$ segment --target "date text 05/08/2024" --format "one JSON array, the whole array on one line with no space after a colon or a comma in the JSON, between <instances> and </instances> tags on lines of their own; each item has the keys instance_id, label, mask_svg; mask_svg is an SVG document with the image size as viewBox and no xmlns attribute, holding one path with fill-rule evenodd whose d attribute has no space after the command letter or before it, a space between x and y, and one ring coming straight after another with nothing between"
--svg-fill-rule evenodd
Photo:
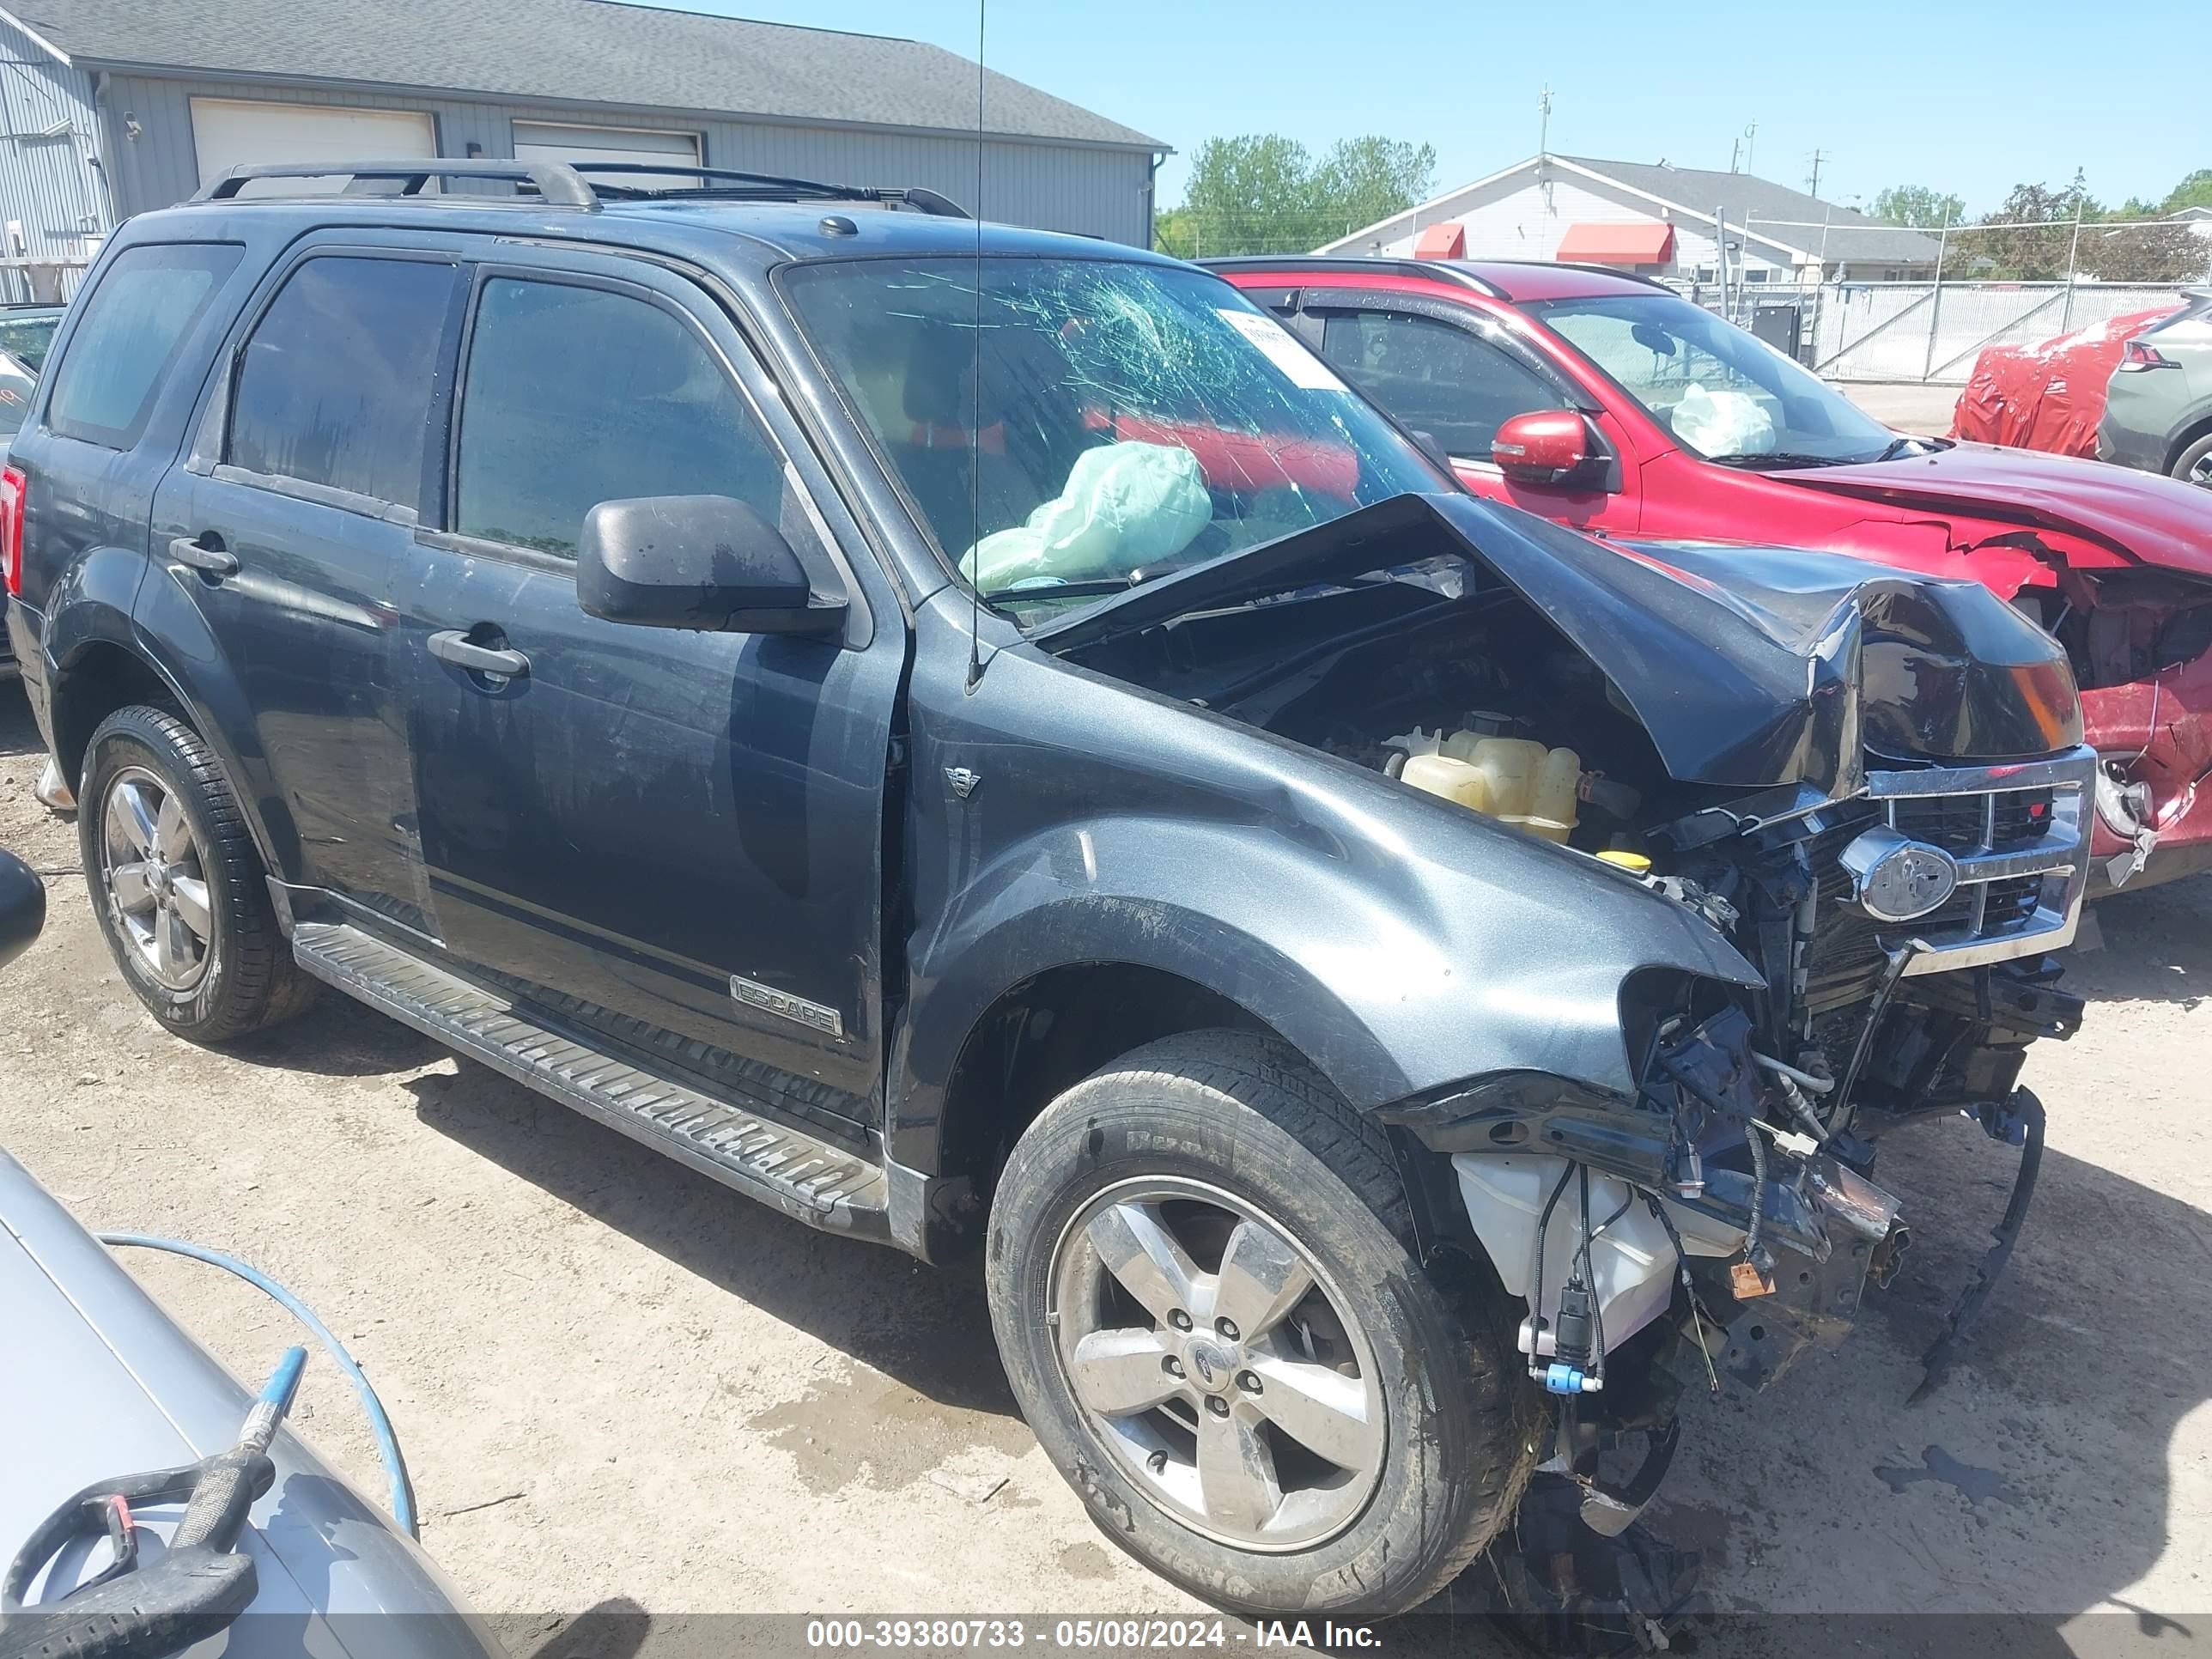
<instances>
[{"instance_id":1,"label":"date text 05/08/2024","mask_svg":"<svg viewBox=\"0 0 2212 1659\"><path fill-rule=\"evenodd\" d=\"M886 1649L927 1651L1038 1648L1085 1650L1222 1649L1241 1644L1256 1648L1380 1649L1383 1639L1370 1626L1323 1620L1265 1620L1247 1630L1234 1627L1223 1619L1080 1618L1044 1621L1012 1618L818 1619L808 1620L805 1637L809 1649Z\"/></svg>"}]
</instances>

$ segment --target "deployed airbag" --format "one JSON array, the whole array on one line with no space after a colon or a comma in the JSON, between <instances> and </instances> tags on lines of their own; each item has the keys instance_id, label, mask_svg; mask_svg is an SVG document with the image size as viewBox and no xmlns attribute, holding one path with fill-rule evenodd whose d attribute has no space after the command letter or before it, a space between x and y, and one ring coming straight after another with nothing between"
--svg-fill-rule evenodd
<instances>
[{"instance_id":1,"label":"deployed airbag","mask_svg":"<svg viewBox=\"0 0 2212 1659\"><path fill-rule=\"evenodd\" d=\"M1701 384L1692 382L1669 414L1669 423L1675 435L1705 456L1766 453L1775 447L1776 431L1771 414L1751 395L1726 388L1710 392Z\"/></svg>"},{"instance_id":2,"label":"deployed airbag","mask_svg":"<svg viewBox=\"0 0 2212 1659\"><path fill-rule=\"evenodd\" d=\"M991 592L1039 580L1077 580L1115 576L1182 551L1212 520L1212 506L1197 458L1184 447L1124 441L1086 450L1078 457L1060 495L1038 505L1024 523L981 538L962 560L962 569L980 588Z\"/></svg>"}]
</instances>

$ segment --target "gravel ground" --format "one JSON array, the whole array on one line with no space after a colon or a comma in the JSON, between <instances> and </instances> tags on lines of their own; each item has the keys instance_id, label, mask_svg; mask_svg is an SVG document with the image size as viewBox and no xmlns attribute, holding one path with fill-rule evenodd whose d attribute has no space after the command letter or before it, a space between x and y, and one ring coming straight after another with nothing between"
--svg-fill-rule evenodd
<instances>
[{"instance_id":1,"label":"gravel ground","mask_svg":"<svg viewBox=\"0 0 2212 1659\"><path fill-rule=\"evenodd\" d=\"M301 1292L351 1345L392 1408L412 1465L428 1549L521 1653L587 1608L647 1609L657 1620L724 1610L1128 1613L1191 1606L1099 1538L1017 1417L994 1354L979 1277L809 1231L361 1008L331 998L292 1026L216 1055L174 1042L143 1016L118 981L86 908L74 834L32 800L38 741L18 691L0 685L0 842L55 873L46 937L0 978L0 1137L88 1225L175 1235L241 1255ZM2212 1042L2212 884L2201 880L2101 906L2102 948L2074 966L2093 1006L2076 1041L2038 1048L2028 1078L2051 1107L2051 1148L2028 1234L1961 1367L1929 1404L1906 1407L1924 1348L2002 1205L2014 1157L1958 1121L1907 1132L1885 1152L1884 1177L1905 1193L1917 1243L1843 1351L1811 1358L1765 1398L1695 1401L1659 1523L1673 1542L1705 1552L1707 1588L1724 1607L1780 1612L2030 1613L2018 1650L2066 1652L2062 1621L2092 1609L2131 1613L2100 1631L2203 1630L2212 1516L2211 1136L2200 1108ZM195 1264L132 1254L127 1265L236 1372L258 1377L293 1333L247 1288ZM382 1492L372 1448L341 1382L313 1364L296 1424L367 1492Z\"/></svg>"}]
</instances>

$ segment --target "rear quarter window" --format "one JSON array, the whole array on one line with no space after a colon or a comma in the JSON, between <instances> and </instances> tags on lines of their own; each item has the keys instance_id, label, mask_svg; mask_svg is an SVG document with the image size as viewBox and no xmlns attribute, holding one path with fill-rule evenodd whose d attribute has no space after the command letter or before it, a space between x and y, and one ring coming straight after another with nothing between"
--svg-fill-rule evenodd
<instances>
[{"instance_id":1,"label":"rear quarter window","mask_svg":"<svg viewBox=\"0 0 2212 1659\"><path fill-rule=\"evenodd\" d=\"M46 416L46 428L59 434L119 450L136 445L179 350L242 258L243 247L234 244L143 244L124 250L110 264L88 301L58 369Z\"/></svg>"}]
</instances>

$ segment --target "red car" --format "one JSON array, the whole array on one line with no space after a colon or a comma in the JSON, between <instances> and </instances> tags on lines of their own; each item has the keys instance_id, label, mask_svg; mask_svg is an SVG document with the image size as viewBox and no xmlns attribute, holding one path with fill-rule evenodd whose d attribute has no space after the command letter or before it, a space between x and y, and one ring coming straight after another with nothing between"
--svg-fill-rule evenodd
<instances>
[{"instance_id":1,"label":"red car","mask_svg":"<svg viewBox=\"0 0 2212 1659\"><path fill-rule=\"evenodd\" d=\"M1550 264L1257 256L1205 262L1303 337L1341 376L1445 454L1473 491L1608 538L1717 541L1831 550L1926 573L1981 581L2051 631L2066 647L2081 686L2088 738L2105 757L2095 844L2097 886L2170 878L2212 866L2212 494L2171 479L2087 460L1893 433L1780 353L1656 283L1604 269Z\"/></svg>"}]
</instances>

